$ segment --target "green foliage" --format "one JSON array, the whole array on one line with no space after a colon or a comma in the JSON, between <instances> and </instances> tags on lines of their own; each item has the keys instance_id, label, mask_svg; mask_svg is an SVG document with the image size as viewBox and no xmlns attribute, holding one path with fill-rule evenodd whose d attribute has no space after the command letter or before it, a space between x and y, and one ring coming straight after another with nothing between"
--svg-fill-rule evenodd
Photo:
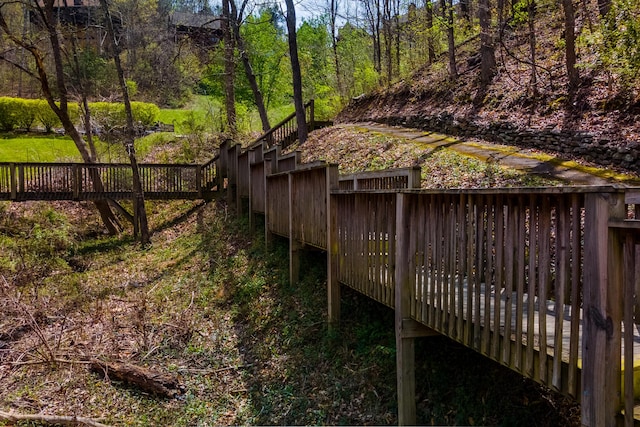
<instances>
[{"instance_id":1,"label":"green foliage","mask_svg":"<svg viewBox=\"0 0 640 427\"><path fill-rule=\"evenodd\" d=\"M49 133L53 130L54 127L61 126L61 123L59 118L51 108L46 100L37 100L34 107L36 116L38 120L44 127L46 132Z\"/></svg>"},{"instance_id":2,"label":"green foliage","mask_svg":"<svg viewBox=\"0 0 640 427\"><path fill-rule=\"evenodd\" d=\"M92 113L92 117L98 125L107 131L117 128L124 128L126 125L126 115L123 103L95 102L89 105ZM157 122L160 110L155 104L140 102L131 102L132 112L135 124L145 127L150 126Z\"/></svg>"},{"instance_id":3,"label":"green foliage","mask_svg":"<svg viewBox=\"0 0 640 427\"><path fill-rule=\"evenodd\" d=\"M0 130L5 131L12 131L16 127L18 120L18 114L20 106L20 101L16 98L4 97L0 97Z\"/></svg>"},{"instance_id":4,"label":"green foliage","mask_svg":"<svg viewBox=\"0 0 640 427\"><path fill-rule=\"evenodd\" d=\"M16 124L18 128L28 131L30 131L37 118L38 100L22 99L16 103Z\"/></svg>"},{"instance_id":5,"label":"green foliage","mask_svg":"<svg viewBox=\"0 0 640 427\"><path fill-rule=\"evenodd\" d=\"M343 96L352 97L368 92L377 86L379 77L370 54L373 48L371 39L365 30L354 26L350 24L347 24L340 29L337 47L338 55L341 66L342 84L345 90Z\"/></svg>"},{"instance_id":6,"label":"green foliage","mask_svg":"<svg viewBox=\"0 0 640 427\"><path fill-rule=\"evenodd\" d=\"M636 81L640 64L640 0L614 0L609 13L603 21L602 30L603 40L600 51L600 56L605 66L622 77L621 83L625 86Z\"/></svg>"}]
</instances>

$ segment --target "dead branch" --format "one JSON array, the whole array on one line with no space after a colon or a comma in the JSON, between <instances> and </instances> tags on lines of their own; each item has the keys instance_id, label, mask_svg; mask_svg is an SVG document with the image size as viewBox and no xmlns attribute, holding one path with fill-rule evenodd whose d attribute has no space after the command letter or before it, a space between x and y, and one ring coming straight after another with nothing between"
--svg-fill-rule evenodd
<instances>
[{"instance_id":1,"label":"dead branch","mask_svg":"<svg viewBox=\"0 0 640 427\"><path fill-rule=\"evenodd\" d=\"M90 370L107 378L113 379L138 388L143 391L148 392L161 397L172 398L183 393L184 387L180 382L177 375L163 373L151 371L145 368L126 363L113 363L96 360L93 360L90 366Z\"/></svg>"},{"instance_id":2,"label":"dead branch","mask_svg":"<svg viewBox=\"0 0 640 427\"><path fill-rule=\"evenodd\" d=\"M20 414L11 412L11 413L0 411L0 420L7 421L13 423L21 421L33 421L49 425L70 425L68 426L84 425L92 427L109 427L109 426L88 418L75 416L62 416L39 414Z\"/></svg>"}]
</instances>

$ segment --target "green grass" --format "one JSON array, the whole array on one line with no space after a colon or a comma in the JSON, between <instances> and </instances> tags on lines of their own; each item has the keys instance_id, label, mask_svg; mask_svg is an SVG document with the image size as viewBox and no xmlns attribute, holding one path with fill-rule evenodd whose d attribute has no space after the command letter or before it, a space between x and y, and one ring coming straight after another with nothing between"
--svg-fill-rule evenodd
<instances>
[{"instance_id":1,"label":"green grass","mask_svg":"<svg viewBox=\"0 0 640 427\"><path fill-rule=\"evenodd\" d=\"M51 135L35 136L31 135L5 134L0 139L0 162L45 162L68 161L80 161L81 158L72 140L68 136Z\"/></svg>"}]
</instances>

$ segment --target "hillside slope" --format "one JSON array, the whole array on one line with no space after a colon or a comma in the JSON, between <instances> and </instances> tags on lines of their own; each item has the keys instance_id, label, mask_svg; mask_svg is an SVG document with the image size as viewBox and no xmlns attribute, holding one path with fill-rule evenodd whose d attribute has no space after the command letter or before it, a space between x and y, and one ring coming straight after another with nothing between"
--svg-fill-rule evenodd
<instances>
[{"instance_id":1,"label":"hillside slope","mask_svg":"<svg viewBox=\"0 0 640 427\"><path fill-rule=\"evenodd\" d=\"M515 30L505 32L504 44L496 46L497 72L491 84L486 88L480 87L477 54L480 40L472 39L457 49L457 62L460 76L453 82L447 75L444 55L436 64L423 66L407 78L387 88L353 99L337 117L336 122L374 121L423 129L445 133L561 153L565 157L582 159L602 165L634 172L640 171L639 149L640 145L640 98L637 87L622 86L617 83L616 76L600 64L595 52L584 46L579 49L581 84L574 98L569 97L563 61L564 55L558 36L562 22L557 13L540 14L536 29L538 74L537 85L531 85L530 66L526 63L528 40Z\"/></svg>"}]
</instances>

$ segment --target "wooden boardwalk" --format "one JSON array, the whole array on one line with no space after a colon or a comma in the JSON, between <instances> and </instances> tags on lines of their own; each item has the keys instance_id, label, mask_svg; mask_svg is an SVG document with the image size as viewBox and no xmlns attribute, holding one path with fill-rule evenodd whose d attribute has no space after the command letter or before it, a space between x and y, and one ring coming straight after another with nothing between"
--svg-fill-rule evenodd
<instances>
[{"instance_id":1,"label":"wooden boardwalk","mask_svg":"<svg viewBox=\"0 0 640 427\"><path fill-rule=\"evenodd\" d=\"M583 424L592 426L613 425L623 411L626 425L633 425L634 401L640 394L640 337L637 331L640 283L636 258L640 250L640 218L635 209L640 202L638 189L610 187L557 187L551 188L419 191L419 169L405 169L339 176L337 166L322 163L300 164L297 153L281 154L279 147L262 144L245 151L229 147L226 162L228 199L242 212L248 212L251 224L264 220L267 244L276 235L289 239L290 280L295 283L299 274L299 252L309 247L327 252L327 307L329 324L340 321L340 286L348 286L396 311L396 320L399 422L406 425L415 422L415 407L414 340L422 336L445 335L523 375L581 402Z\"/></svg>"}]
</instances>

